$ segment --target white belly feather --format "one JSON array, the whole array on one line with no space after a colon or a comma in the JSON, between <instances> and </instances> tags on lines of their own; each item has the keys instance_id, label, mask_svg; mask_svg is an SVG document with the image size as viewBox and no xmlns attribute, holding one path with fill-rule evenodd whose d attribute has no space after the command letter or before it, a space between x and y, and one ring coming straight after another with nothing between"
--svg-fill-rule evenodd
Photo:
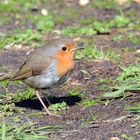
<instances>
[{"instance_id":1,"label":"white belly feather","mask_svg":"<svg viewBox=\"0 0 140 140\"><path fill-rule=\"evenodd\" d=\"M50 66L39 75L33 76L25 80L24 82L30 86L34 87L35 88L49 88L53 86L54 86L59 83L59 81L61 78L57 75L56 71L56 67L54 66L56 66L56 62L54 61L53 61Z\"/></svg>"}]
</instances>

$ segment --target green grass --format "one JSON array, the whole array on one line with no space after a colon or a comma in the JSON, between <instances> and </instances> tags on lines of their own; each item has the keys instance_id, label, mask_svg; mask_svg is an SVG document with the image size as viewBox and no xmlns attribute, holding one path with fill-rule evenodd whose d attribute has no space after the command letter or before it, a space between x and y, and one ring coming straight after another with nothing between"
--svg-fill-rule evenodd
<instances>
[{"instance_id":1,"label":"green grass","mask_svg":"<svg viewBox=\"0 0 140 140\"><path fill-rule=\"evenodd\" d=\"M126 107L126 110L132 113L140 113L140 104L135 105Z\"/></svg>"},{"instance_id":2,"label":"green grass","mask_svg":"<svg viewBox=\"0 0 140 140\"><path fill-rule=\"evenodd\" d=\"M108 0L94 0L92 3L92 7L96 8L97 9L109 9L107 10L112 9L116 9L118 5L117 4L115 0L110 0L112 1Z\"/></svg>"},{"instance_id":3,"label":"green grass","mask_svg":"<svg viewBox=\"0 0 140 140\"><path fill-rule=\"evenodd\" d=\"M9 90L7 88L10 83L9 80L5 80L5 81L0 82L0 87L2 87L6 90Z\"/></svg>"},{"instance_id":4,"label":"green grass","mask_svg":"<svg viewBox=\"0 0 140 140\"><path fill-rule=\"evenodd\" d=\"M30 88L26 89L25 91L15 94L9 93L11 94L7 94L3 93L5 94L0 94L0 96L1 100L10 101L19 101L26 100L34 98L35 93L34 95L34 89ZM13 85L15 86L21 84L19 85L23 85L24 84L20 81L12 81L12 82L8 80L4 80L6 81L0 82L0 87L4 88L8 93L9 91L8 90L8 86ZM1 104L3 102L1 101L0 101Z\"/></svg>"},{"instance_id":5,"label":"green grass","mask_svg":"<svg viewBox=\"0 0 140 140\"><path fill-rule=\"evenodd\" d=\"M119 28L125 27L131 23L131 20L127 17L123 15L117 15L116 17L115 15L114 21L113 19L110 23L110 26L114 27Z\"/></svg>"},{"instance_id":6,"label":"green grass","mask_svg":"<svg viewBox=\"0 0 140 140\"><path fill-rule=\"evenodd\" d=\"M26 2L23 0L12 0L13 2L19 5L19 7L22 7L22 9L27 10L31 9L37 6L35 5L39 5L41 2L38 0L32 0L28 1L26 0ZM47 2L47 0L46 0L46 4Z\"/></svg>"},{"instance_id":7,"label":"green grass","mask_svg":"<svg viewBox=\"0 0 140 140\"><path fill-rule=\"evenodd\" d=\"M16 93L12 94L13 93L5 94L0 94L0 115L1 113L0 118L1 116L2 115L9 116L20 113L21 114L23 114L25 110L26 109L16 107L14 103L12 102L17 102L25 100L33 99L35 97L34 90L35 89L29 88L23 92L18 93L14 94ZM14 82L15 84L13 85L15 85L20 83L16 83ZM6 87L5 88L6 90Z\"/></svg>"},{"instance_id":8,"label":"green grass","mask_svg":"<svg viewBox=\"0 0 140 140\"><path fill-rule=\"evenodd\" d=\"M123 35L116 35L118 36L114 36L112 40L118 43L120 43L125 40L125 36Z\"/></svg>"},{"instance_id":9,"label":"green grass","mask_svg":"<svg viewBox=\"0 0 140 140\"><path fill-rule=\"evenodd\" d=\"M139 72L140 66L138 65L131 65L133 66L125 67L121 67L122 71L116 80L117 80L117 82L116 86L112 87L110 88L112 88L112 92L104 94L103 96L106 98L116 98L123 97L131 95L131 94L128 93L127 95L127 91L140 91L140 70Z\"/></svg>"},{"instance_id":10,"label":"green grass","mask_svg":"<svg viewBox=\"0 0 140 140\"><path fill-rule=\"evenodd\" d=\"M27 27L26 30L22 31L18 28L17 30L12 31L12 34L6 34L0 33L0 48L5 48L5 46L13 46L19 44L27 44L32 47L32 45L36 40L36 42L42 40L43 40L43 33L49 33L53 31L54 31L54 23L53 18L50 14L46 16L44 16L38 13L35 17L33 14L30 10L39 6L42 2L46 4L47 4L47 1L42 0L44 1L41 2L38 0L22 1L24 0L12 0L5 4L2 1L0 5L1 16L0 25L6 26L5 25L5 24L9 25L13 24L13 25L18 23L19 26L27 26L28 24L29 23L33 25L35 29L30 29ZM22 22L20 21L21 19L22 16ZM15 17L13 20L13 16ZM37 10L39 10L38 7ZM25 14L26 13L28 14Z\"/></svg>"},{"instance_id":11,"label":"green grass","mask_svg":"<svg viewBox=\"0 0 140 140\"><path fill-rule=\"evenodd\" d=\"M0 38L0 48L5 48L5 46L12 46L16 44L26 44L26 43L32 46L32 42L41 40L42 41L43 36L45 33L49 34L54 32L57 26L57 25L61 26L60 32L62 36L70 37L85 36L90 36L90 37L97 34L102 34L109 33L115 28L122 28L127 27L132 23L129 17L125 16L121 9L118 15L117 15L112 19L105 20L103 21L97 20L90 16L81 20L80 21L75 27L71 27L67 24L64 28L62 25L68 20L69 22L70 18L66 15L70 14L71 18L75 17L79 18L80 14L82 14L82 11L76 12L78 11L73 8L67 8L63 10L62 15L60 13L60 16L56 16L55 10L55 12L51 12L46 16L41 15L40 11L38 10L42 10L38 8L42 3L38 0L24 1L22 0L21 1L17 0L12 0L7 4L2 4L1 6L5 7L0 9L5 13L6 8L9 9L8 13L13 13L12 10L14 7L18 7L15 12L19 14L16 18L17 21L22 17L23 17L22 22L23 20L22 24L30 23L34 26L34 31L27 29L24 31L20 31L10 35L5 35ZM92 2L96 8L103 8L107 9L110 7L115 6L116 8L116 5L115 1L94 1L96 2ZM11 16L10 18L4 18L7 16L3 15L0 23L3 25L5 23L9 25L11 20ZM37 6L37 14L34 16L32 12L30 10L35 7L36 8ZM48 5L48 1L41 1L45 4L44 5L46 4L45 8L47 9ZM121 40L121 36L119 39L119 37L115 39L113 40ZM24 12L29 14L23 16ZM132 41L133 41L134 36L133 38L131 35ZM138 38L137 41L135 38L135 42L138 42ZM21 9L20 7L22 7L22 11ZM12 21L12 22L16 22L16 21Z\"/></svg>"},{"instance_id":12,"label":"green grass","mask_svg":"<svg viewBox=\"0 0 140 140\"><path fill-rule=\"evenodd\" d=\"M97 79L97 83L102 84L108 84L112 83L112 78L110 77L108 78L101 78Z\"/></svg>"},{"instance_id":13,"label":"green grass","mask_svg":"<svg viewBox=\"0 0 140 140\"><path fill-rule=\"evenodd\" d=\"M120 59L120 55L118 54L117 54L111 50L103 51L101 47L100 49L98 48L97 48L95 44L91 44L87 45L90 46L86 48L82 51L77 53L76 55L76 59L83 59L81 58L88 59L93 59L99 61L103 60L107 60L118 61Z\"/></svg>"},{"instance_id":14,"label":"green grass","mask_svg":"<svg viewBox=\"0 0 140 140\"><path fill-rule=\"evenodd\" d=\"M34 17L34 19L33 20L37 30L43 32L52 32L54 29L54 24L53 17L50 15L46 15L48 16L42 16Z\"/></svg>"},{"instance_id":15,"label":"green grass","mask_svg":"<svg viewBox=\"0 0 140 140\"><path fill-rule=\"evenodd\" d=\"M85 99L80 103L82 106L89 107L96 106L97 105L97 101L92 99Z\"/></svg>"},{"instance_id":16,"label":"green grass","mask_svg":"<svg viewBox=\"0 0 140 140\"><path fill-rule=\"evenodd\" d=\"M21 93L17 93L17 94L12 96L13 100L15 101L19 101L33 99L35 97L34 90L35 89L29 88L28 89Z\"/></svg>"},{"instance_id":17,"label":"green grass","mask_svg":"<svg viewBox=\"0 0 140 140\"><path fill-rule=\"evenodd\" d=\"M40 41L42 38L41 34L40 34L29 29L28 30L15 33L15 34L4 36L4 37L0 39L0 48L5 48L7 44L8 45L13 46L19 44L27 44L31 43L32 45L33 41Z\"/></svg>"},{"instance_id":18,"label":"green grass","mask_svg":"<svg viewBox=\"0 0 140 140\"><path fill-rule=\"evenodd\" d=\"M95 20L93 16L90 16L81 20L80 21L81 25L86 26L91 25Z\"/></svg>"},{"instance_id":19,"label":"green grass","mask_svg":"<svg viewBox=\"0 0 140 140\"><path fill-rule=\"evenodd\" d=\"M93 99L88 99L90 98L86 97L86 95L81 93L80 89L73 89L75 90L71 90L68 94L70 96L75 96L83 98L81 99L83 100L79 103L77 103L81 106L89 107L96 106L98 103L98 101Z\"/></svg>"},{"instance_id":20,"label":"green grass","mask_svg":"<svg viewBox=\"0 0 140 140\"><path fill-rule=\"evenodd\" d=\"M0 118L3 116L11 116L17 114L23 114L25 111L25 109L21 108L17 108L14 103L9 104L1 105L0 106Z\"/></svg>"},{"instance_id":21,"label":"green grass","mask_svg":"<svg viewBox=\"0 0 140 140\"><path fill-rule=\"evenodd\" d=\"M30 9L35 7L35 6L40 4L40 1L38 0L31 0L29 1L25 0L27 1L21 0L9 0L11 1L7 1L9 2L5 4L6 3L2 2L0 4L0 12L3 13L15 13L13 14L17 13L21 13L19 12L30 10ZM46 2L47 4L47 1Z\"/></svg>"},{"instance_id":22,"label":"green grass","mask_svg":"<svg viewBox=\"0 0 140 140\"><path fill-rule=\"evenodd\" d=\"M139 36L138 36L134 33L129 33L128 35L128 39L131 43L135 45L139 45L140 43Z\"/></svg>"},{"instance_id":23,"label":"green grass","mask_svg":"<svg viewBox=\"0 0 140 140\"><path fill-rule=\"evenodd\" d=\"M92 110L90 108L88 118L86 120L85 117L82 121L81 128L85 128L85 127L89 128L89 127L94 125L94 121L95 123L98 117L92 113ZM95 126L96 126L96 125L95 124Z\"/></svg>"},{"instance_id":24,"label":"green grass","mask_svg":"<svg viewBox=\"0 0 140 140\"><path fill-rule=\"evenodd\" d=\"M55 113L60 114L63 113L59 111L65 110L69 107L67 106L66 102L62 102L62 103L51 104L49 107L49 110L53 111Z\"/></svg>"},{"instance_id":25,"label":"green grass","mask_svg":"<svg viewBox=\"0 0 140 140\"><path fill-rule=\"evenodd\" d=\"M140 25L140 17L139 19L136 15L137 19L136 22L133 24L132 24L131 28L137 31L138 29L139 31Z\"/></svg>"},{"instance_id":26,"label":"green grass","mask_svg":"<svg viewBox=\"0 0 140 140\"><path fill-rule=\"evenodd\" d=\"M82 98L83 96L84 98L84 94L81 93L80 89L75 89L71 90L68 94L70 96L77 96Z\"/></svg>"},{"instance_id":27,"label":"green grass","mask_svg":"<svg viewBox=\"0 0 140 140\"><path fill-rule=\"evenodd\" d=\"M61 33L63 34L61 35L65 35L70 37L77 36L92 36L96 34L100 34L109 33L115 28L121 28L125 27L129 25L131 21L128 17L121 15L116 15L114 18L114 19L103 21L96 21L93 19L91 18L88 22L91 24L83 24L87 26L75 27L71 27L62 29ZM86 21L84 21L85 19L84 19L80 21L84 23Z\"/></svg>"},{"instance_id":28,"label":"green grass","mask_svg":"<svg viewBox=\"0 0 140 140\"><path fill-rule=\"evenodd\" d=\"M7 4L4 4L2 1L0 4L0 12L5 14L6 13L17 13L18 11L18 9L16 5L11 1Z\"/></svg>"},{"instance_id":29,"label":"green grass","mask_svg":"<svg viewBox=\"0 0 140 140\"><path fill-rule=\"evenodd\" d=\"M59 24L64 24L66 19L66 17L65 16L61 16L53 15L54 24L58 25Z\"/></svg>"},{"instance_id":30,"label":"green grass","mask_svg":"<svg viewBox=\"0 0 140 140\"><path fill-rule=\"evenodd\" d=\"M122 134L121 137L122 139L127 140L136 140L131 136L126 135L128 134Z\"/></svg>"},{"instance_id":31,"label":"green grass","mask_svg":"<svg viewBox=\"0 0 140 140\"><path fill-rule=\"evenodd\" d=\"M61 31L62 35L70 37L83 36L83 35L88 36L92 36L96 34L97 33L96 30L95 30L91 27L67 27L69 28L65 28Z\"/></svg>"},{"instance_id":32,"label":"green grass","mask_svg":"<svg viewBox=\"0 0 140 140\"><path fill-rule=\"evenodd\" d=\"M4 25L3 26L11 22L11 17L8 17L4 15L1 15L0 24L0 25Z\"/></svg>"},{"instance_id":33,"label":"green grass","mask_svg":"<svg viewBox=\"0 0 140 140\"><path fill-rule=\"evenodd\" d=\"M47 140L48 138L48 134L52 131L56 129L59 129L59 127L55 126L51 126L37 127L35 123L27 123L23 125L17 126L19 125L13 125L9 124L11 125L5 123L5 121L4 121L0 123L0 134L1 140Z\"/></svg>"}]
</instances>

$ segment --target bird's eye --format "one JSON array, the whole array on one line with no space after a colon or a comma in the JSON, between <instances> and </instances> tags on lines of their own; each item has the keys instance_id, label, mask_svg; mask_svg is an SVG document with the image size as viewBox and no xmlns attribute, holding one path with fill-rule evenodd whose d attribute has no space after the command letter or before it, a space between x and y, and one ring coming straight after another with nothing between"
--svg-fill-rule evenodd
<instances>
[{"instance_id":1,"label":"bird's eye","mask_svg":"<svg viewBox=\"0 0 140 140\"><path fill-rule=\"evenodd\" d=\"M63 48L62 46L62 50L65 51L68 49L64 46Z\"/></svg>"}]
</instances>

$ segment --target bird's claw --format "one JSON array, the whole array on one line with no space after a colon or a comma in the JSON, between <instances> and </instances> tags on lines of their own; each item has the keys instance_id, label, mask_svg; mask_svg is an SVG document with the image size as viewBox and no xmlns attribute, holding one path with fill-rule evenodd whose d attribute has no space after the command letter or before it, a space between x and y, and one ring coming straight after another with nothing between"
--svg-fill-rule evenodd
<instances>
[{"instance_id":1,"label":"bird's claw","mask_svg":"<svg viewBox=\"0 0 140 140\"><path fill-rule=\"evenodd\" d=\"M59 115L49 112L43 112L43 114L50 116L58 117L61 118L63 116Z\"/></svg>"}]
</instances>

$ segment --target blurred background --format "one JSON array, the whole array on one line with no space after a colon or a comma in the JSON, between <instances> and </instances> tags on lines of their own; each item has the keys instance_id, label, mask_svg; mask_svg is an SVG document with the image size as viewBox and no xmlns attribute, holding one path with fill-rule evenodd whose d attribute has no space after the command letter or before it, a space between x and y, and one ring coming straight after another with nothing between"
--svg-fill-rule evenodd
<instances>
[{"instance_id":1,"label":"blurred background","mask_svg":"<svg viewBox=\"0 0 140 140\"><path fill-rule=\"evenodd\" d=\"M1 0L0 3L0 48L7 46L8 48L10 44L30 44L30 46L37 46L42 43L44 39L59 37L70 37L74 38L86 36L84 37L92 37L98 34L109 34L114 30L118 29L118 31L123 30L124 27L127 27L127 29L136 30L139 28L140 20L139 18L140 12L139 0L61 0L63 1L55 0L12 0ZM34 45L32 41L34 41Z\"/></svg>"}]
</instances>

